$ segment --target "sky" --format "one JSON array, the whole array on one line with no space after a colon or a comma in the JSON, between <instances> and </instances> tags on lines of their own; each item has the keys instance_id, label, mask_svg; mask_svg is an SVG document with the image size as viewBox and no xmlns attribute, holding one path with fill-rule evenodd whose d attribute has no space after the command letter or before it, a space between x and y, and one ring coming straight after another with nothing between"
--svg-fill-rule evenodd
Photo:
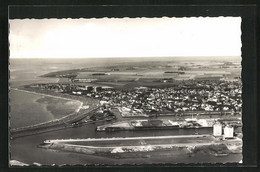
<instances>
[{"instance_id":1,"label":"sky","mask_svg":"<svg viewBox=\"0 0 260 172\"><path fill-rule=\"evenodd\" d=\"M9 28L10 58L77 58L132 57L159 57L182 56L241 56L241 17L206 17L174 18L162 17L164 18L127 18L75 19L15 19L9 20Z\"/></svg>"}]
</instances>

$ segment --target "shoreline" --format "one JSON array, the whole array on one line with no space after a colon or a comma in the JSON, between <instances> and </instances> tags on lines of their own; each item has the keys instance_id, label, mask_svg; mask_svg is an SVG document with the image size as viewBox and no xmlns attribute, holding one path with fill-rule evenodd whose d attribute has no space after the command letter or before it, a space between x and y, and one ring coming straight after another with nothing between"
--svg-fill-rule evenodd
<instances>
[{"instance_id":1,"label":"shoreline","mask_svg":"<svg viewBox=\"0 0 260 172\"><path fill-rule=\"evenodd\" d=\"M63 117L59 118L44 122L39 123L32 125L16 128L11 129L11 131L21 130L24 129L32 127L35 127L51 123L56 122L57 122L66 118L72 115L76 115L73 113L78 112L82 109L83 105L83 102L78 100L65 98L63 97L54 96L46 94L43 94L35 92L24 90L16 88L11 88L12 90L25 92L26 93L33 94L37 95L50 97L60 99L71 101L76 101L80 102L80 104L78 108L72 113ZM46 110L48 113L52 113L47 110L47 109Z\"/></svg>"},{"instance_id":2,"label":"shoreline","mask_svg":"<svg viewBox=\"0 0 260 172\"><path fill-rule=\"evenodd\" d=\"M35 162L45 165L51 165L55 164L59 166L66 165L89 165L93 166L100 165L129 165L164 164L173 164L208 163L212 164L221 163L238 163L243 157L242 153L238 154L231 154L227 156L219 157L202 152L197 154L193 157L184 150L175 151L175 150L139 152L128 152L118 154L112 154L112 156L89 155L80 153L55 150L49 150L36 147L45 140L60 139L70 139L85 138L128 137L158 136L169 135L175 136L178 135L191 135L196 133L205 134L211 134L213 130L204 128L196 130L192 129L164 130L154 130L122 131L106 133L104 132L96 132L94 129L99 125L110 123L97 121L93 123L85 123L73 126L65 123L51 127L42 128L29 130L28 131L15 134L16 138L9 140L10 144L10 160L17 160L31 165L36 164ZM91 62L92 59L86 61L70 59L64 63L60 63L61 60L51 61L38 61L42 59L38 59L31 62L20 63L18 60L16 66L14 62L12 64L12 68L25 69L28 73L17 72L13 80L14 84L13 86L17 86L18 88L30 90L30 88L22 88L22 85L26 85L33 84L44 81L46 83L59 82L58 80L52 81L53 78L48 78L34 77L40 73L47 73L58 70L64 70L86 68L93 68L93 65L104 67L104 64L100 60L96 63ZM42 94L49 96L56 96L71 99L75 98L76 100L85 102L86 98L82 96L78 96L55 92L52 93L51 90L38 90L35 88L30 91L36 91L37 95ZM140 139L129 141L128 140L120 144L135 142ZM113 61L110 58L107 65L114 65ZM126 63L126 65L132 67L131 62L136 60L129 59L130 65ZM98 146L93 142L89 143L89 145ZM146 61L143 65L150 66ZM28 105L28 112L30 109L31 104ZM157 118L168 118L168 116L166 117L162 116ZM123 120L128 120L128 118L124 116ZM180 66L177 58L176 64ZM85 114L77 114L83 117ZM36 68L30 68L30 66L35 66ZM30 72L34 69L36 73ZM27 120L27 118L20 118L23 120ZM124 58L121 63L125 63ZM158 63L155 65L164 65ZM89 103L93 103L91 99ZM129 117L129 121L133 118ZM27 137L23 137L26 133ZM230 147L234 145L231 143ZM35 117L37 112L35 111ZM119 141L113 141L114 143ZM18 66L18 64L23 66ZM51 67L56 67L55 69Z\"/></svg>"},{"instance_id":3,"label":"shoreline","mask_svg":"<svg viewBox=\"0 0 260 172\"><path fill-rule=\"evenodd\" d=\"M39 123L32 125L16 128L10 129L11 135L11 139L18 137L19 137L47 132L53 131L66 128L69 127L69 124L76 120L78 120L87 116L92 112L99 107L99 106L95 100L89 103L87 98L85 101L81 99L81 100L70 98L72 97L68 98L66 95L62 96L61 95L63 94L57 95L52 95L44 93L32 91L30 90L15 88L10 88L10 90L20 91L23 92L31 94L49 97L66 100L69 101L76 101L81 103L73 112L67 115L60 118L49 121Z\"/></svg>"},{"instance_id":4,"label":"shoreline","mask_svg":"<svg viewBox=\"0 0 260 172\"><path fill-rule=\"evenodd\" d=\"M55 98L60 99L72 101L79 101L79 100L67 98L63 97L55 96L48 94L41 93L32 91L29 91L25 89L14 88L10 88L10 90L20 91L25 92L31 94L39 95L44 96Z\"/></svg>"}]
</instances>

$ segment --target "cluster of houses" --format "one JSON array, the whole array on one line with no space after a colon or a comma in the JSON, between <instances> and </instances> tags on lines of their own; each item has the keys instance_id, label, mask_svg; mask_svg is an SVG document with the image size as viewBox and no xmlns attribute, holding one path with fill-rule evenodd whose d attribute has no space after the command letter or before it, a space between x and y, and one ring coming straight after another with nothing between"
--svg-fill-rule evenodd
<instances>
[{"instance_id":1,"label":"cluster of houses","mask_svg":"<svg viewBox=\"0 0 260 172\"><path fill-rule=\"evenodd\" d=\"M61 92L65 92L73 94L82 95L99 99L101 103L113 106L123 107L141 113L162 112L184 112L191 111L222 112L240 113L242 109L242 100L241 96L242 92L242 86L241 82L235 81L211 81L203 80L201 81L193 81L180 83L180 84L173 87L163 88L156 88L140 87L129 90L118 90L108 87L81 86L70 84L38 84L37 87L45 88Z\"/></svg>"},{"instance_id":2,"label":"cluster of houses","mask_svg":"<svg viewBox=\"0 0 260 172\"><path fill-rule=\"evenodd\" d=\"M77 95L84 95L88 94L90 96L95 97L95 93L98 92L102 91L102 87L98 86L92 86L78 85L67 83L69 84L53 83L49 83L45 84L45 83L43 84L38 84L30 85L31 88L37 88L54 91L57 92L69 93ZM110 87L103 87L103 89L112 88Z\"/></svg>"},{"instance_id":3,"label":"cluster of houses","mask_svg":"<svg viewBox=\"0 0 260 172\"><path fill-rule=\"evenodd\" d=\"M119 91L113 90L98 92L98 97L109 104L126 108L134 111L149 112L175 112L198 111L206 111L211 112L215 111L224 112L230 112L234 113L241 112L242 108L242 100L241 96L242 90L241 84L236 82L220 81L212 81L208 82L202 81L198 81L192 85L180 85L176 87L164 88L146 88L142 87L129 91Z\"/></svg>"}]
</instances>

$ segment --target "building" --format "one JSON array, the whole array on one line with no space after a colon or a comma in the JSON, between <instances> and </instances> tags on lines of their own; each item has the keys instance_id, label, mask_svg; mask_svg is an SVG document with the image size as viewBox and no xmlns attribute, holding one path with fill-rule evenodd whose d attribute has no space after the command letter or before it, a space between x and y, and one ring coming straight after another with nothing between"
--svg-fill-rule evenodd
<instances>
[{"instance_id":1,"label":"building","mask_svg":"<svg viewBox=\"0 0 260 172\"><path fill-rule=\"evenodd\" d=\"M96 92L98 92L102 91L102 87L98 86L97 88L96 86Z\"/></svg>"},{"instance_id":2,"label":"building","mask_svg":"<svg viewBox=\"0 0 260 172\"><path fill-rule=\"evenodd\" d=\"M93 90L93 86L87 86L87 91L89 91L89 92Z\"/></svg>"},{"instance_id":3,"label":"building","mask_svg":"<svg viewBox=\"0 0 260 172\"><path fill-rule=\"evenodd\" d=\"M224 132L224 137L227 138L233 138L234 136L234 128L232 126L228 125L226 127L225 125Z\"/></svg>"},{"instance_id":4,"label":"building","mask_svg":"<svg viewBox=\"0 0 260 172\"><path fill-rule=\"evenodd\" d=\"M222 136L222 124L218 122L216 122L213 126L213 136L217 137Z\"/></svg>"}]
</instances>

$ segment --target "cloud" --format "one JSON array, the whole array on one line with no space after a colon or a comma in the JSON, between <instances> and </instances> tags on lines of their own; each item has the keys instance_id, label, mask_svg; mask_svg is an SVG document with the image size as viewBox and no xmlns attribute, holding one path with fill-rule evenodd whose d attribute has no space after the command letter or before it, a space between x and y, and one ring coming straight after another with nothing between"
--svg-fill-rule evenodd
<instances>
[{"instance_id":1,"label":"cloud","mask_svg":"<svg viewBox=\"0 0 260 172\"><path fill-rule=\"evenodd\" d=\"M241 42L240 38L241 34L240 23L241 25L241 17L236 17L194 18L165 18L138 18L134 19L126 18L114 18L110 19L106 18L98 19L54 19L10 20L10 51L11 58L27 58L31 57L36 58L71 58L76 57L80 58L95 57L114 57L169 56L241 56Z\"/></svg>"}]
</instances>

